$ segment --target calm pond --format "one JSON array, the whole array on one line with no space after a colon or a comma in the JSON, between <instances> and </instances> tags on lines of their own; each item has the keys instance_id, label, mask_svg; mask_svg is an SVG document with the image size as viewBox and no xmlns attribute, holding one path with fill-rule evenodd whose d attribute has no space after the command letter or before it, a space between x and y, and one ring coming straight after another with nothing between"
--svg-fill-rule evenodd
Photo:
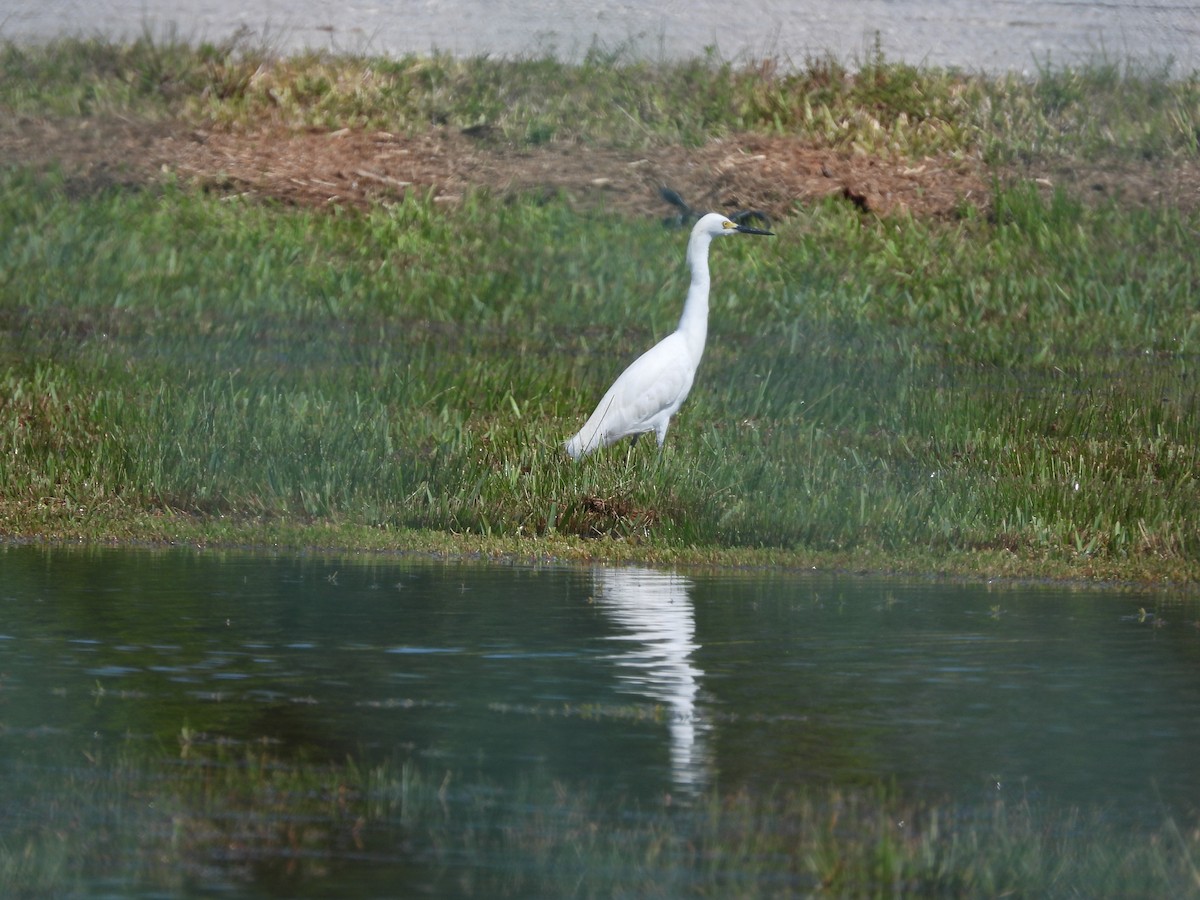
<instances>
[{"instance_id":1,"label":"calm pond","mask_svg":"<svg viewBox=\"0 0 1200 900\"><path fill-rule=\"evenodd\" d=\"M459 788L502 793L538 782L625 799L647 809L700 802L708 792L890 784L905 795L938 798L965 811L1003 798L1097 810L1118 821L1153 822L1200 807L1200 611L1194 601L1115 591L774 573L682 574L641 569L448 563L399 557L326 557L183 550L86 550L17 546L0 549L0 775L9 783L0 805L0 842L39 815L33 791L75 790L98 760L129 754L186 762L189 750L266 748L279 767L293 761L408 765L432 778L444 805L463 800ZM369 853L356 843L308 848L328 864L307 874L305 893L314 896L408 896L430 887L432 877L421 846L377 837ZM190 893L257 890L277 895L278 866L246 870L232 845L189 876ZM91 895L136 896L137 881L113 883L110 872Z\"/></svg>"}]
</instances>

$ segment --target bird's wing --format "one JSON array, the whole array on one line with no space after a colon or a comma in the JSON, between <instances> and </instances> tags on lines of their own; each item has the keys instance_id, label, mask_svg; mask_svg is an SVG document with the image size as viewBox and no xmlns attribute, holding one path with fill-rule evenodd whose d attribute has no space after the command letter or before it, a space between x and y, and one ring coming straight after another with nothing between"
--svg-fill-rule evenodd
<instances>
[{"instance_id":1,"label":"bird's wing","mask_svg":"<svg viewBox=\"0 0 1200 900\"><path fill-rule=\"evenodd\" d=\"M682 403L690 389L693 379L692 368L678 352L667 352L673 349L665 340L633 362L613 385L619 392L623 407L628 410L631 425L645 425L664 412L673 413Z\"/></svg>"},{"instance_id":2,"label":"bird's wing","mask_svg":"<svg viewBox=\"0 0 1200 900\"><path fill-rule=\"evenodd\" d=\"M660 415L673 415L686 397L693 381L693 372L682 339L674 333L650 349L627 367L608 390L580 433L586 443L604 445L627 435L653 430Z\"/></svg>"}]
</instances>

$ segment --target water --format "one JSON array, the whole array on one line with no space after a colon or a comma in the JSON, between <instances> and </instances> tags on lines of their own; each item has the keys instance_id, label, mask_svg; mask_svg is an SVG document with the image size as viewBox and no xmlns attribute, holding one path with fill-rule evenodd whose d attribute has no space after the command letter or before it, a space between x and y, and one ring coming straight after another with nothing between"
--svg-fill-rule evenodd
<instances>
[{"instance_id":1,"label":"water","mask_svg":"<svg viewBox=\"0 0 1200 900\"><path fill-rule=\"evenodd\" d=\"M262 0L252 3L215 0L186 4L171 0L8 0L0 7L0 35L16 40L43 39L66 31L124 36L175 29L187 39L222 39L241 26L282 50L313 48L390 54L423 53L436 48L462 54L486 53L512 56L547 49L572 59L596 40L607 46L630 46L650 57L691 57L714 45L727 58L767 55L799 61L829 53L849 63L870 54L877 34L887 58L974 70L1030 72L1044 64L1072 64L1102 56L1119 60L1133 59L1155 65L1174 59L1177 74L1200 69L1200 12L1191 0L1153 2L1080 2L1076 0L857 0L835 3L813 0L681 0L596 3L579 0L402 0L334 5L314 0Z\"/></svg>"},{"instance_id":2,"label":"water","mask_svg":"<svg viewBox=\"0 0 1200 900\"><path fill-rule=\"evenodd\" d=\"M70 767L130 745L176 757L182 729L236 746L269 746L278 759L408 761L427 772L467 773L476 782L504 788L533 777L654 804L666 797L681 805L710 792L892 782L904 793L970 808L997 798L1100 810L1115 821L1154 822L1200 808L1200 715L1200 612L1194 603L1133 593L792 574L682 575L641 569L465 564L413 560L166 551L48 549L23 546L0 549L0 774L17 766ZM0 802L0 837L11 826Z\"/></svg>"}]
</instances>

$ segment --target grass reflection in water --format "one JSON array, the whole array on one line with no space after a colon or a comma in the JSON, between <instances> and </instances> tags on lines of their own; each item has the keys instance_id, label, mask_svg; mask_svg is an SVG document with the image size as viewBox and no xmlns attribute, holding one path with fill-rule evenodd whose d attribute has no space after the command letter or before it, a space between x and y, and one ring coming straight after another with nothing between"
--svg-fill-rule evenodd
<instances>
[{"instance_id":1,"label":"grass reflection in water","mask_svg":"<svg viewBox=\"0 0 1200 900\"><path fill-rule=\"evenodd\" d=\"M9 896L92 895L99 885L125 892L184 893L257 889L296 896L336 889L339 896L436 891L439 896L656 896L891 895L1186 896L1199 890L1200 830L1167 819L1156 829L1135 834L1096 811L1046 811L1026 803L1001 802L972 810L912 800L891 789L822 787L770 793L712 791L691 803L660 797L602 796L590 787L533 775L508 785L405 760L369 763L351 759L335 765L282 761L267 744L245 745L183 730L180 753L155 754L127 747L74 768L22 762L6 771L0 873Z\"/></svg>"}]
</instances>

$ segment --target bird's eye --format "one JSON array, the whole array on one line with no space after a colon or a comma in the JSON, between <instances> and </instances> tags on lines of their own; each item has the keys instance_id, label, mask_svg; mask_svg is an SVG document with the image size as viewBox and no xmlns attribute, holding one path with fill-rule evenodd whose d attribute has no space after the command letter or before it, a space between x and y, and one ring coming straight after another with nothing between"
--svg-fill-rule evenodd
<instances>
[{"instance_id":1,"label":"bird's eye","mask_svg":"<svg viewBox=\"0 0 1200 900\"><path fill-rule=\"evenodd\" d=\"M735 223L728 220L722 221L722 228L727 229L735 228L737 227Z\"/></svg>"}]
</instances>

